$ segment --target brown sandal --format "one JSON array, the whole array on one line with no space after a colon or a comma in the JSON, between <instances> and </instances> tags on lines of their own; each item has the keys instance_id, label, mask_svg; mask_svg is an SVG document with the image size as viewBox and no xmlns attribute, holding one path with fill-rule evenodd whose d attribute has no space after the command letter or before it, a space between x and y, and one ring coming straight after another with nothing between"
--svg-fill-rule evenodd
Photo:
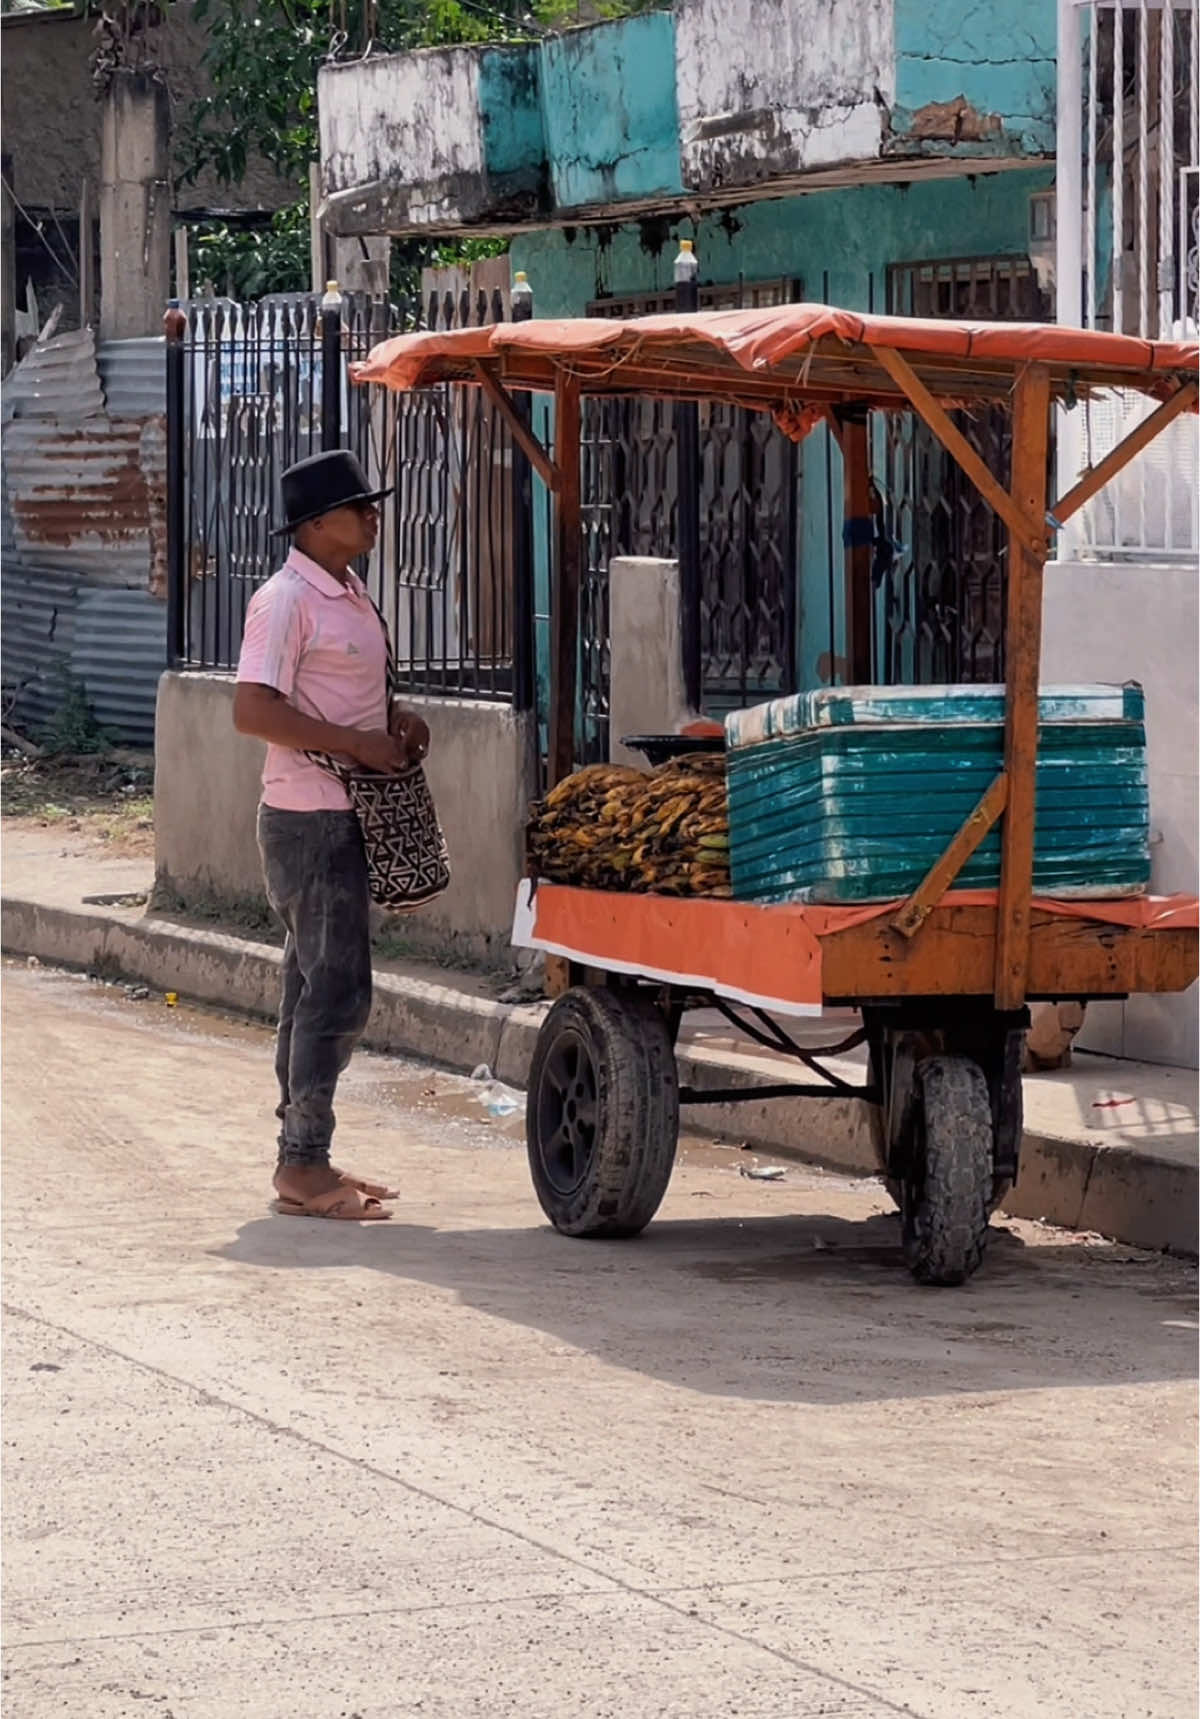
<instances>
[{"instance_id":1,"label":"brown sandal","mask_svg":"<svg viewBox=\"0 0 1200 1719\"><path fill-rule=\"evenodd\" d=\"M371 1198L382 1201L393 1200L400 1198L400 1191L390 1187L356 1175L348 1171L338 1171L342 1184L355 1189Z\"/></svg>"},{"instance_id":2,"label":"brown sandal","mask_svg":"<svg viewBox=\"0 0 1200 1719\"><path fill-rule=\"evenodd\" d=\"M392 1213L384 1208L378 1198L363 1193L358 1187L343 1183L338 1187L303 1201L279 1196L275 1203L275 1210L282 1215L348 1221L383 1221L391 1218Z\"/></svg>"}]
</instances>

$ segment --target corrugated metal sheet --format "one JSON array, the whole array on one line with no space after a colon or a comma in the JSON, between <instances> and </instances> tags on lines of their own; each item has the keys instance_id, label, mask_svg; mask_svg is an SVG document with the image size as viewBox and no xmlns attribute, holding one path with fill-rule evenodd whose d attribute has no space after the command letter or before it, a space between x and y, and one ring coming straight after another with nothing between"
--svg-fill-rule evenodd
<instances>
[{"instance_id":1,"label":"corrugated metal sheet","mask_svg":"<svg viewBox=\"0 0 1200 1719\"><path fill-rule=\"evenodd\" d=\"M83 587L80 593L71 658L72 672L85 683L100 724L132 744L152 746L158 681L166 665L166 603L144 591L102 591Z\"/></svg>"},{"instance_id":2,"label":"corrugated metal sheet","mask_svg":"<svg viewBox=\"0 0 1200 1719\"><path fill-rule=\"evenodd\" d=\"M152 746L157 683L166 661L165 605L145 591L98 589L76 574L51 567L9 566L0 587L0 652L5 698L17 694L11 717L20 726L34 731L50 718L62 696L64 671L84 683L100 725L126 745Z\"/></svg>"},{"instance_id":3,"label":"corrugated metal sheet","mask_svg":"<svg viewBox=\"0 0 1200 1719\"><path fill-rule=\"evenodd\" d=\"M157 681L165 663L165 432L162 340L110 343L104 358L113 398L107 411L92 333L86 330L53 338L31 351L6 381L3 430L4 576L0 591L0 653L6 702L15 694L13 721L36 731L62 700L64 672L83 683L100 724L125 744L152 745Z\"/></svg>"},{"instance_id":4,"label":"corrugated metal sheet","mask_svg":"<svg viewBox=\"0 0 1200 1719\"><path fill-rule=\"evenodd\" d=\"M92 330L86 329L55 336L43 343L36 344L10 374L5 383L6 404L14 418L65 418L76 419L104 414L105 404L96 363L96 348Z\"/></svg>"},{"instance_id":5,"label":"corrugated metal sheet","mask_svg":"<svg viewBox=\"0 0 1200 1719\"><path fill-rule=\"evenodd\" d=\"M165 489L164 438L153 431L153 420L116 420L101 416L77 421L17 417L4 432L4 451L8 492L17 556L28 565L47 560L65 570L79 571L104 584L147 588L155 552L151 543L152 512L163 512L152 506L152 493Z\"/></svg>"},{"instance_id":6,"label":"corrugated metal sheet","mask_svg":"<svg viewBox=\"0 0 1200 1719\"><path fill-rule=\"evenodd\" d=\"M144 417L165 414L165 340L161 337L102 342L97 351L99 375L109 413L114 417Z\"/></svg>"}]
</instances>

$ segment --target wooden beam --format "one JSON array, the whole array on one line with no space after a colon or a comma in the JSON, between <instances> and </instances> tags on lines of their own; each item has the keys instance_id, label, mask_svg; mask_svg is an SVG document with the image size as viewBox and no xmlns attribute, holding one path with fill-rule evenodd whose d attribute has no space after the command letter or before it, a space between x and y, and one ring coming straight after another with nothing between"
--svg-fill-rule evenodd
<instances>
[{"instance_id":1,"label":"wooden beam","mask_svg":"<svg viewBox=\"0 0 1200 1719\"><path fill-rule=\"evenodd\" d=\"M1016 1010L1024 1004L1029 962L1031 897L1033 884L1039 675L1041 648L1043 569L1046 551L1031 554L1014 532L1010 535L1005 653L1006 685L1005 773L1008 779L1008 800L1003 820L1001 871L996 930L994 997L999 1010ZM1018 378L1013 413L1012 501L1020 517L1041 519L1045 512L1050 409L1050 372L1044 364L1029 364Z\"/></svg>"},{"instance_id":2,"label":"wooden beam","mask_svg":"<svg viewBox=\"0 0 1200 1719\"><path fill-rule=\"evenodd\" d=\"M844 597L845 655L852 684L863 685L872 682L871 627L872 614L871 543L847 545L844 551ZM871 518L871 489L866 412L843 418L841 444L843 459L843 516L846 525Z\"/></svg>"},{"instance_id":3,"label":"wooden beam","mask_svg":"<svg viewBox=\"0 0 1200 1719\"><path fill-rule=\"evenodd\" d=\"M552 644L549 787L554 786L574 769L577 682L579 605L582 559L580 446L581 426L581 397L579 379L560 372L555 389L554 448L559 477L555 510L555 558L552 609Z\"/></svg>"},{"instance_id":4,"label":"wooden beam","mask_svg":"<svg viewBox=\"0 0 1200 1719\"><path fill-rule=\"evenodd\" d=\"M948 900L933 910L919 938L898 938L885 915L821 937L821 989L826 1004L859 1006L863 998L989 997L993 992L996 915L995 906ZM1197 934L1194 929L1138 928L1051 914L1034 906L1027 997L1072 999L1145 993L1178 993L1195 981L1197 970Z\"/></svg>"},{"instance_id":5,"label":"wooden beam","mask_svg":"<svg viewBox=\"0 0 1200 1719\"><path fill-rule=\"evenodd\" d=\"M958 832L892 921L893 928L910 940L925 922L1005 809L1008 797L1008 778L1002 771L992 782Z\"/></svg>"},{"instance_id":6,"label":"wooden beam","mask_svg":"<svg viewBox=\"0 0 1200 1719\"><path fill-rule=\"evenodd\" d=\"M1148 417L1139 424L1097 464L1086 471L1081 478L1049 511L1056 524L1063 524L1091 499L1140 452L1183 412L1195 406L1200 395L1200 384L1190 382L1183 385Z\"/></svg>"},{"instance_id":7,"label":"wooden beam","mask_svg":"<svg viewBox=\"0 0 1200 1719\"><path fill-rule=\"evenodd\" d=\"M899 352L886 347L871 347L874 356L900 388L946 450L1009 529L1011 535L1033 554L1044 560L1046 551L1045 507L1035 516L1028 515L1005 490ZM1020 375L1016 386L1020 390Z\"/></svg>"},{"instance_id":8,"label":"wooden beam","mask_svg":"<svg viewBox=\"0 0 1200 1719\"><path fill-rule=\"evenodd\" d=\"M559 469L534 435L517 409L515 401L499 380L492 367L481 361L475 361L473 369L484 392L506 422L514 438L548 489L557 494L562 478Z\"/></svg>"}]
</instances>

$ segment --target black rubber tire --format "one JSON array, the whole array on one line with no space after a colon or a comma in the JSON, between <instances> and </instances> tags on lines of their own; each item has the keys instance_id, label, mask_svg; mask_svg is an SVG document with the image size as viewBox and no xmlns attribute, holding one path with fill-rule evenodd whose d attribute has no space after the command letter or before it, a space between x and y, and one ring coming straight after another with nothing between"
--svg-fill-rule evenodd
<instances>
[{"instance_id":1,"label":"black rubber tire","mask_svg":"<svg viewBox=\"0 0 1200 1719\"><path fill-rule=\"evenodd\" d=\"M651 1221L665 1194L673 1168L679 1129L678 1077L667 1019L650 1000L630 992L578 987L556 1001L539 1032L527 1092L526 1136L532 1182L541 1207L556 1229L572 1237L621 1238L636 1235ZM567 1120L563 1098L566 1081L579 1097L579 1115Z\"/></svg>"},{"instance_id":2,"label":"black rubber tire","mask_svg":"<svg viewBox=\"0 0 1200 1719\"><path fill-rule=\"evenodd\" d=\"M905 1180L901 1188L905 1257L916 1281L937 1287L963 1284L980 1265L985 1249L993 1194L993 1127L990 1097L985 1076L975 1061L954 1055L924 1058L915 1071L918 1138L913 1180Z\"/></svg>"}]
</instances>

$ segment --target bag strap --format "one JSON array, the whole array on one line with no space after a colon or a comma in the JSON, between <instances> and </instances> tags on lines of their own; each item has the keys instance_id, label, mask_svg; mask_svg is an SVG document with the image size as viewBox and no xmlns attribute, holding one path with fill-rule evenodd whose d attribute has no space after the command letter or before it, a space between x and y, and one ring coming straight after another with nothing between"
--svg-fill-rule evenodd
<instances>
[{"instance_id":1,"label":"bag strap","mask_svg":"<svg viewBox=\"0 0 1200 1719\"><path fill-rule=\"evenodd\" d=\"M390 634L382 612L364 585L364 593L379 623L385 646L385 719L390 723L392 700L399 695L399 677L393 653ZM345 766L340 764L331 755L305 750L304 756L311 762L336 777L344 788L348 787L352 772ZM320 721L326 720L314 706L314 712Z\"/></svg>"}]
</instances>

